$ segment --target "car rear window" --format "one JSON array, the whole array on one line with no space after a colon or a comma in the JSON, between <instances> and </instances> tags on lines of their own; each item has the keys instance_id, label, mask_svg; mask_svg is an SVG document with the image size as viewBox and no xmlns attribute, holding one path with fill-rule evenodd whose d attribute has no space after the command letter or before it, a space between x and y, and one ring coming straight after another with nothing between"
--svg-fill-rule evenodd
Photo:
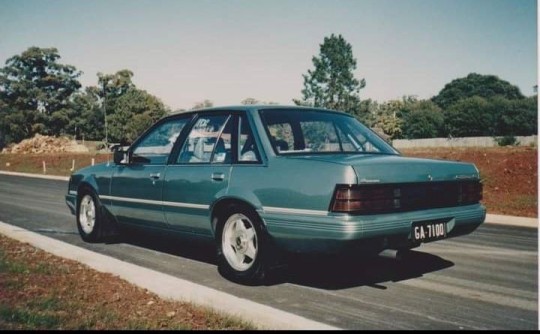
<instances>
[{"instance_id":1,"label":"car rear window","mask_svg":"<svg viewBox=\"0 0 540 334\"><path fill-rule=\"evenodd\" d=\"M260 111L262 121L276 154L302 154L347 153L396 154L399 153L376 134L353 117L342 113L315 110L285 109L266 109Z\"/></svg>"}]
</instances>

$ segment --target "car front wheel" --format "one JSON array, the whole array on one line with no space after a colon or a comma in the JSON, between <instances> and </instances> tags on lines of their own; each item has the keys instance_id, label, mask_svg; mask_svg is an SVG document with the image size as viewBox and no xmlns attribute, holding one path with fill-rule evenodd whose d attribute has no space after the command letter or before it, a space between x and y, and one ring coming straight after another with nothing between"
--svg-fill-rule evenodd
<instances>
[{"instance_id":1,"label":"car front wheel","mask_svg":"<svg viewBox=\"0 0 540 334\"><path fill-rule=\"evenodd\" d=\"M258 284L264 281L266 272L265 255L266 247L265 237L260 220L257 214L251 210L233 209L228 213L218 226L216 237L218 245L219 271L226 277L234 281L252 284Z\"/></svg>"},{"instance_id":2,"label":"car front wheel","mask_svg":"<svg viewBox=\"0 0 540 334\"><path fill-rule=\"evenodd\" d=\"M102 238L102 222L99 203L97 202L94 194L89 191L84 191L78 203L77 218L77 227L82 239L87 242L99 242Z\"/></svg>"}]
</instances>

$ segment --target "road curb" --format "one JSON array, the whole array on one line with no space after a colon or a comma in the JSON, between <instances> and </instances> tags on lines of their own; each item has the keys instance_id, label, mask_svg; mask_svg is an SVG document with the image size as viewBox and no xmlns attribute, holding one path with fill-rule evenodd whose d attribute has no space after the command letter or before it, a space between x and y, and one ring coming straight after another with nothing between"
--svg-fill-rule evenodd
<instances>
[{"instance_id":1,"label":"road curb","mask_svg":"<svg viewBox=\"0 0 540 334\"><path fill-rule=\"evenodd\" d=\"M513 216L502 215L492 214L486 214L485 224L495 224L502 225L523 227L534 228L538 228L538 218L534 218ZM36 178L56 180L69 181L69 177L46 175L36 174L5 171L0 170L0 175L7 175L28 177L32 177Z\"/></svg>"},{"instance_id":2,"label":"road curb","mask_svg":"<svg viewBox=\"0 0 540 334\"><path fill-rule=\"evenodd\" d=\"M0 221L0 233L19 241L28 243L45 251L64 258L80 262L98 271L113 274L129 282L152 292L165 299L189 302L211 308L222 313L233 315L251 322L262 329L291 330L337 330L337 328L241 298L182 279L107 256L51 238L39 234L16 226L10 225Z\"/></svg>"},{"instance_id":3,"label":"road curb","mask_svg":"<svg viewBox=\"0 0 540 334\"><path fill-rule=\"evenodd\" d=\"M487 214L486 217L485 223L492 224L497 224L501 225L514 226L534 228L538 228L538 218L534 218L522 217L502 215L491 214Z\"/></svg>"}]
</instances>

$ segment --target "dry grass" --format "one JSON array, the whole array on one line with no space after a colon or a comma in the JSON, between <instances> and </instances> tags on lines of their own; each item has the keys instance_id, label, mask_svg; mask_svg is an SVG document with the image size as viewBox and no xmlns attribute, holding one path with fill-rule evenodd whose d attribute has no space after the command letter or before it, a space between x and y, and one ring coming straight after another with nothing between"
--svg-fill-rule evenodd
<instances>
[{"instance_id":1,"label":"dry grass","mask_svg":"<svg viewBox=\"0 0 540 334\"><path fill-rule=\"evenodd\" d=\"M144 289L139 288L113 275L95 271L77 262L60 258L35 248L0 235L0 329L9 330L62 329L190 329L255 329L253 325L191 304L164 300Z\"/></svg>"}]
</instances>

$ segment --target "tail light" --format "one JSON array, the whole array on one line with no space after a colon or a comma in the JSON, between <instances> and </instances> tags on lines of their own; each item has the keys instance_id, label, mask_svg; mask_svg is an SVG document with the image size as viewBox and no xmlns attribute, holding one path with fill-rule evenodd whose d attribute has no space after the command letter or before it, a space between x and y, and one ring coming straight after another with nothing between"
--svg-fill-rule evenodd
<instances>
[{"instance_id":1,"label":"tail light","mask_svg":"<svg viewBox=\"0 0 540 334\"><path fill-rule=\"evenodd\" d=\"M407 211L464 205L478 203L482 198L482 185L478 180L473 181L451 181L420 183L382 184L350 185L337 185L330 206L330 211L342 213L369 214Z\"/></svg>"},{"instance_id":2,"label":"tail light","mask_svg":"<svg viewBox=\"0 0 540 334\"><path fill-rule=\"evenodd\" d=\"M463 204L470 204L480 202L483 198L483 187L482 183L478 182L467 182L461 184L460 201Z\"/></svg>"}]
</instances>

